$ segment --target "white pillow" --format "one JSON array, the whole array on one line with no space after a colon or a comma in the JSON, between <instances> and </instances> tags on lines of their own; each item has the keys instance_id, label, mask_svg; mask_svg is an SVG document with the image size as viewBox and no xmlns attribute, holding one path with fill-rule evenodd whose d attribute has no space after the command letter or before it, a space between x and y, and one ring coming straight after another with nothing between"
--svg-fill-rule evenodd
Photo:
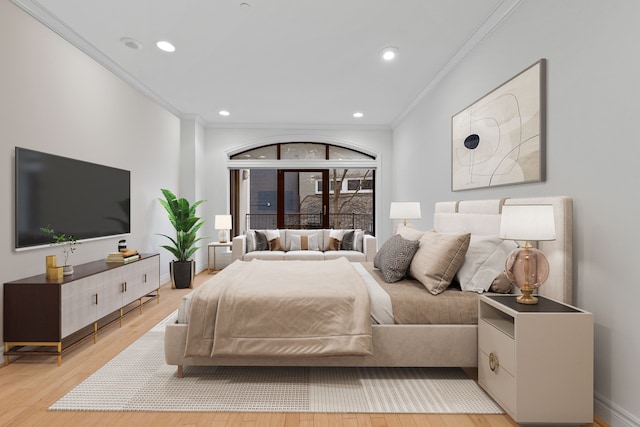
<instances>
[{"instance_id":1,"label":"white pillow","mask_svg":"<svg viewBox=\"0 0 640 427\"><path fill-rule=\"evenodd\" d=\"M337 240L342 241L344 235L346 231L347 230L341 229L331 229L329 235L330 238L334 238Z\"/></svg>"},{"instance_id":2,"label":"white pillow","mask_svg":"<svg viewBox=\"0 0 640 427\"><path fill-rule=\"evenodd\" d=\"M253 230L247 230L246 233L246 251L249 252L255 251L256 246L255 243L255 231Z\"/></svg>"},{"instance_id":3,"label":"white pillow","mask_svg":"<svg viewBox=\"0 0 640 427\"><path fill-rule=\"evenodd\" d=\"M304 235L304 236L294 234L290 236L290 250L319 250L318 239L317 234Z\"/></svg>"},{"instance_id":4,"label":"white pillow","mask_svg":"<svg viewBox=\"0 0 640 427\"><path fill-rule=\"evenodd\" d=\"M505 270L505 262L508 256L517 246L516 242L509 240L503 240L497 236L487 235L472 235L463 263L457 273L458 280L463 291L471 291L480 293L488 291L495 278Z\"/></svg>"},{"instance_id":5,"label":"white pillow","mask_svg":"<svg viewBox=\"0 0 640 427\"><path fill-rule=\"evenodd\" d=\"M266 236L268 241L272 241L273 239L280 238L280 234L279 230L264 230L264 232Z\"/></svg>"}]
</instances>

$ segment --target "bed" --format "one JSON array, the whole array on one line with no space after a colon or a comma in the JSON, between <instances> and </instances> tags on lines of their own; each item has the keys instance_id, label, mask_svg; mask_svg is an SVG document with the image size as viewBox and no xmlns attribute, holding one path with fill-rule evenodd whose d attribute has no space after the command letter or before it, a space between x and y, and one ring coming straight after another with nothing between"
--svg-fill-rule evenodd
<instances>
[{"instance_id":1,"label":"bed","mask_svg":"<svg viewBox=\"0 0 640 427\"><path fill-rule=\"evenodd\" d=\"M205 365L230 366L357 366L420 367L432 366L477 367L477 292L464 292L452 285L437 295L430 295L433 306L424 312L435 313L442 302L449 298L463 298L471 314L462 316L455 310L444 310L436 316L439 320L426 324L415 324L423 321L416 309L410 310L405 324L398 324L383 303L385 291L390 294L404 286L411 292L419 292L420 284L414 279L407 279L392 285L386 285L381 273L369 263L355 264L353 270L361 277L371 298L364 310L381 305L383 309L363 323L361 317L355 322L337 318L337 326L318 326L335 332L339 325L349 323L349 332L338 331L334 334L340 337L347 333L358 338L349 341L352 347L340 352L344 341L329 342L308 340L293 350L273 350L272 341L245 341L246 337L235 339L226 348L214 349L214 340L207 330L215 319L221 324L229 318L229 313L214 313L205 318L191 317L202 311L192 299L202 285L182 302L177 317L168 324L165 331L165 359L167 364L177 366L178 376L182 376L184 366ZM540 242L538 246L547 256L550 267L549 279L537 292L551 299L572 304L572 200L567 197L542 197L441 202L435 203L433 230L428 231L442 235L469 234L471 240L498 235L500 223L500 213L503 205L524 204L549 204L554 206L556 240ZM241 283L247 282L238 260L211 279L212 286L237 275L236 282ZM260 308L267 306L268 297L257 295L249 319L253 319L254 330L246 333L251 337L262 320L258 315ZM354 306L363 306L358 291L345 297ZM194 336L207 335L210 339L205 343L192 344ZM237 322L226 325L232 336L238 329ZM299 283L313 280L301 279L303 273L291 272ZM332 311L326 307L320 306L317 317ZM263 260L273 268L278 264L282 278L282 264ZM306 352L309 348L325 349L314 354ZM325 304L338 304L338 299L328 299ZM267 277L257 270L249 275ZM350 311L350 304L336 311ZM257 288L250 286L249 290L240 291L254 293ZM198 323L202 326L199 332L192 332ZM383 295L381 300L374 300L373 294ZM320 266L327 261L309 261ZM199 302L201 308L211 302ZM221 336L218 342L223 343L227 340ZM317 287L311 292L322 293ZM295 288L290 287L286 292L291 293ZM208 291L217 297L217 291ZM410 320L416 315L420 320ZM287 323L298 325L298 321ZM348 281L358 280L352 277Z\"/></svg>"}]
</instances>

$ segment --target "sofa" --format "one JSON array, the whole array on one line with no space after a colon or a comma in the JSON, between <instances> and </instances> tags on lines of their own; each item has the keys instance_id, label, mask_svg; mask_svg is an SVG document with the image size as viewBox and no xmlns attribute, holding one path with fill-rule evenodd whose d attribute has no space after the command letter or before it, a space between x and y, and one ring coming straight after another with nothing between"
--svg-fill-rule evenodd
<instances>
[{"instance_id":1,"label":"sofa","mask_svg":"<svg viewBox=\"0 0 640 427\"><path fill-rule=\"evenodd\" d=\"M248 230L245 234L236 236L232 239L232 261L238 260L249 261L253 259L270 260L329 260L344 257L353 262L372 262L377 252L377 241L374 236L366 234L361 230L344 230L322 229L311 230L289 229L279 229L277 230Z\"/></svg>"}]
</instances>

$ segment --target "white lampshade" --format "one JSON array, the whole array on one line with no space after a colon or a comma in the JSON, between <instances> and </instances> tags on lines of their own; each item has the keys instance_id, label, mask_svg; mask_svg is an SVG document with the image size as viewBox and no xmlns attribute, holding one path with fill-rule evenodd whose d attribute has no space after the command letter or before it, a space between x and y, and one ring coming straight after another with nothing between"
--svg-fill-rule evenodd
<instances>
[{"instance_id":1,"label":"white lampshade","mask_svg":"<svg viewBox=\"0 0 640 427\"><path fill-rule=\"evenodd\" d=\"M227 239L227 230L230 230L232 227L232 215L215 215L215 221L214 228L220 230L219 237L220 243L226 243Z\"/></svg>"},{"instance_id":2,"label":"white lampshade","mask_svg":"<svg viewBox=\"0 0 640 427\"><path fill-rule=\"evenodd\" d=\"M390 205L390 219L401 219L405 221L405 224L407 219L420 219L421 215L420 202L392 202Z\"/></svg>"},{"instance_id":3,"label":"white lampshade","mask_svg":"<svg viewBox=\"0 0 640 427\"><path fill-rule=\"evenodd\" d=\"M228 230L232 228L232 216L230 215L215 215L215 229L222 230Z\"/></svg>"},{"instance_id":4,"label":"white lampshade","mask_svg":"<svg viewBox=\"0 0 640 427\"><path fill-rule=\"evenodd\" d=\"M547 241L556 239L553 205L505 205L502 209L500 232L499 236L504 239L523 241Z\"/></svg>"}]
</instances>

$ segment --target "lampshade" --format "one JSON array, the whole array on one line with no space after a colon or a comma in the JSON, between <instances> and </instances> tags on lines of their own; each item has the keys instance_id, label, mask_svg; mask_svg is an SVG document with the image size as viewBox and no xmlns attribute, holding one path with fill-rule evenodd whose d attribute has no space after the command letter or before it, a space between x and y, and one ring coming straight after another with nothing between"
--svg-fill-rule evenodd
<instances>
[{"instance_id":1,"label":"lampshade","mask_svg":"<svg viewBox=\"0 0 640 427\"><path fill-rule=\"evenodd\" d=\"M501 216L500 237L504 239L525 241L524 245L516 249L509 254L505 263L505 273L509 280L522 291L522 295L515 300L523 304L537 304L538 299L530 294L545 282L549 274L549 265L544 253L532 246L529 241L555 240L555 226L553 209L552 205L513 205L503 207Z\"/></svg>"},{"instance_id":2,"label":"lampshade","mask_svg":"<svg viewBox=\"0 0 640 427\"><path fill-rule=\"evenodd\" d=\"M420 219L421 215L420 202L392 202L390 205L390 219L402 219L406 225L406 219Z\"/></svg>"},{"instance_id":3,"label":"lampshade","mask_svg":"<svg viewBox=\"0 0 640 427\"><path fill-rule=\"evenodd\" d=\"M505 205L502 209L500 232L500 237L504 239L523 241L539 241L556 240L553 205Z\"/></svg>"},{"instance_id":4,"label":"lampshade","mask_svg":"<svg viewBox=\"0 0 640 427\"><path fill-rule=\"evenodd\" d=\"M232 228L232 216L230 215L215 215L215 229L222 230L227 230Z\"/></svg>"},{"instance_id":5,"label":"lampshade","mask_svg":"<svg viewBox=\"0 0 640 427\"><path fill-rule=\"evenodd\" d=\"M227 243L227 230L230 230L232 227L232 215L215 215L215 221L214 228L220 230L219 235L219 239L220 243Z\"/></svg>"}]
</instances>

